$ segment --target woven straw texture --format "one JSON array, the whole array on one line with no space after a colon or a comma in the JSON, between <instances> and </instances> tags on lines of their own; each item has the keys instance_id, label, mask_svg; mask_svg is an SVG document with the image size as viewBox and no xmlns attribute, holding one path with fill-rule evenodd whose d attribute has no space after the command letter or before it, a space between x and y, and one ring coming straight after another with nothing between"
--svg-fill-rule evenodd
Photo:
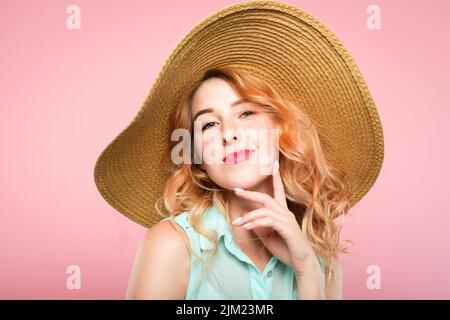
<instances>
[{"instance_id":1,"label":"woven straw texture","mask_svg":"<svg viewBox=\"0 0 450 320\"><path fill-rule=\"evenodd\" d=\"M161 197L169 173L164 166L163 151L169 147L170 136L168 130L170 112L207 69L223 66L234 66L261 76L270 82L287 98L301 107L315 124L324 149L329 158L336 162L349 175L351 186L351 205L356 204L373 185L380 172L384 155L383 133L376 107L362 75L353 59L341 41L320 21L297 7L275 1L249 1L230 5L206 17L189 30L168 57L156 78L139 111L129 125L109 143L97 159L94 171L95 183L103 198L122 214L145 227L149 227L161 220L154 207L157 200Z\"/></svg>"}]
</instances>

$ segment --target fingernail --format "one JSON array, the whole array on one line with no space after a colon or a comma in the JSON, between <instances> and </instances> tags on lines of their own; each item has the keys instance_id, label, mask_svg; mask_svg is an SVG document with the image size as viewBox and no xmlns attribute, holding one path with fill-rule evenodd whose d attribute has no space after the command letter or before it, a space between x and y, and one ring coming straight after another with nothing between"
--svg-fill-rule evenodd
<instances>
[{"instance_id":1,"label":"fingernail","mask_svg":"<svg viewBox=\"0 0 450 320\"><path fill-rule=\"evenodd\" d=\"M274 163L273 170L274 175L279 169L279 162L277 159Z\"/></svg>"},{"instance_id":2,"label":"fingernail","mask_svg":"<svg viewBox=\"0 0 450 320\"><path fill-rule=\"evenodd\" d=\"M234 188L235 191L239 192L243 192L246 191L240 188Z\"/></svg>"},{"instance_id":3,"label":"fingernail","mask_svg":"<svg viewBox=\"0 0 450 320\"><path fill-rule=\"evenodd\" d=\"M232 224L236 224L243 219L241 218L243 217L240 217L236 219L232 222Z\"/></svg>"},{"instance_id":4,"label":"fingernail","mask_svg":"<svg viewBox=\"0 0 450 320\"><path fill-rule=\"evenodd\" d=\"M246 228L252 225L252 222L247 222L249 223L244 224L242 227Z\"/></svg>"}]
</instances>

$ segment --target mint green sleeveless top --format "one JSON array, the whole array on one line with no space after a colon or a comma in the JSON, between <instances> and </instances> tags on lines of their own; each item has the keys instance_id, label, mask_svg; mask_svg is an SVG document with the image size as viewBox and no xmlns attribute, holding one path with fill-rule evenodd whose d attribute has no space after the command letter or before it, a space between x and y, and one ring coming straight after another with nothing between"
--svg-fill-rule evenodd
<instances>
[{"instance_id":1,"label":"mint green sleeveless top","mask_svg":"<svg viewBox=\"0 0 450 320\"><path fill-rule=\"evenodd\" d=\"M214 300L218 299L225 300L241 299L246 300L298 300L295 275L293 269L279 260L274 255L270 260L262 273L243 251L235 241L229 225L225 216L215 204L203 213L202 220L203 226L210 231L218 231L218 247L216 255L209 260L209 267L202 279L200 279L204 262L195 255L191 253L191 260L190 277L185 300ZM209 252L212 248L212 244L202 235L194 231L188 220L188 210L174 217L175 221L187 234L193 251L207 261ZM322 274L322 286L325 286L325 267L323 261L319 258ZM170 220L169 217L162 220Z\"/></svg>"}]
</instances>

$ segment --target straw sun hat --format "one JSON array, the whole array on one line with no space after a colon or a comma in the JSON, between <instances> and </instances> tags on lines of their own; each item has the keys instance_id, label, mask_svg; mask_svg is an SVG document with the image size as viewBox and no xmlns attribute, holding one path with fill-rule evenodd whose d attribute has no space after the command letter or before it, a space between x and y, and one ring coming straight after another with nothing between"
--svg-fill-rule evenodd
<instances>
[{"instance_id":1,"label":"straw sun hat","mask_svg":"<svg viewBox=\"0 0 450 320\"><path fill-rule=\"evenodd\" d=\"M314 122L324 149L347 173L351 186L351 206L355 204L369 191L379 174L384 156L383 133L376 107L365 82L355 62L341 41L323 23L299 8L277 1L248 1L230 5L213 13L199 22L187 32L168 57L156 78L139 111L129 125L109 143L97 159L94 171L95 183L103 198L113 207L127 217L145 227L149 227L161 220L155 208L155 203L162 195L169 172L164 169L164 152L169 147L170 135L168 135L169 115L192 86L210 67L233 66L260 76L271 83L282 95L298 105Z\"/></svg>"}]
</instances>

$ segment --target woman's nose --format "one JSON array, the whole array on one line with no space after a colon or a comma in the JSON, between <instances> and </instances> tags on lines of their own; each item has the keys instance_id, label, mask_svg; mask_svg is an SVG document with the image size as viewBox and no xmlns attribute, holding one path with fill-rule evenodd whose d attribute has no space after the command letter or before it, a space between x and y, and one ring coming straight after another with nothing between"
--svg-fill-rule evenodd
<instances>
[{"instance_id":1,"label":"woman's nose","mask_svg":"<svg viewBox=\"0 0 450 320\"><path fill-rule=\"evenodd\" d=\"M240 136L238 130L237 130L233 128L224 128L223 131L222 136L223 142L223 146L232 144L238 141Z\"/></svg>"}]
</instances>

